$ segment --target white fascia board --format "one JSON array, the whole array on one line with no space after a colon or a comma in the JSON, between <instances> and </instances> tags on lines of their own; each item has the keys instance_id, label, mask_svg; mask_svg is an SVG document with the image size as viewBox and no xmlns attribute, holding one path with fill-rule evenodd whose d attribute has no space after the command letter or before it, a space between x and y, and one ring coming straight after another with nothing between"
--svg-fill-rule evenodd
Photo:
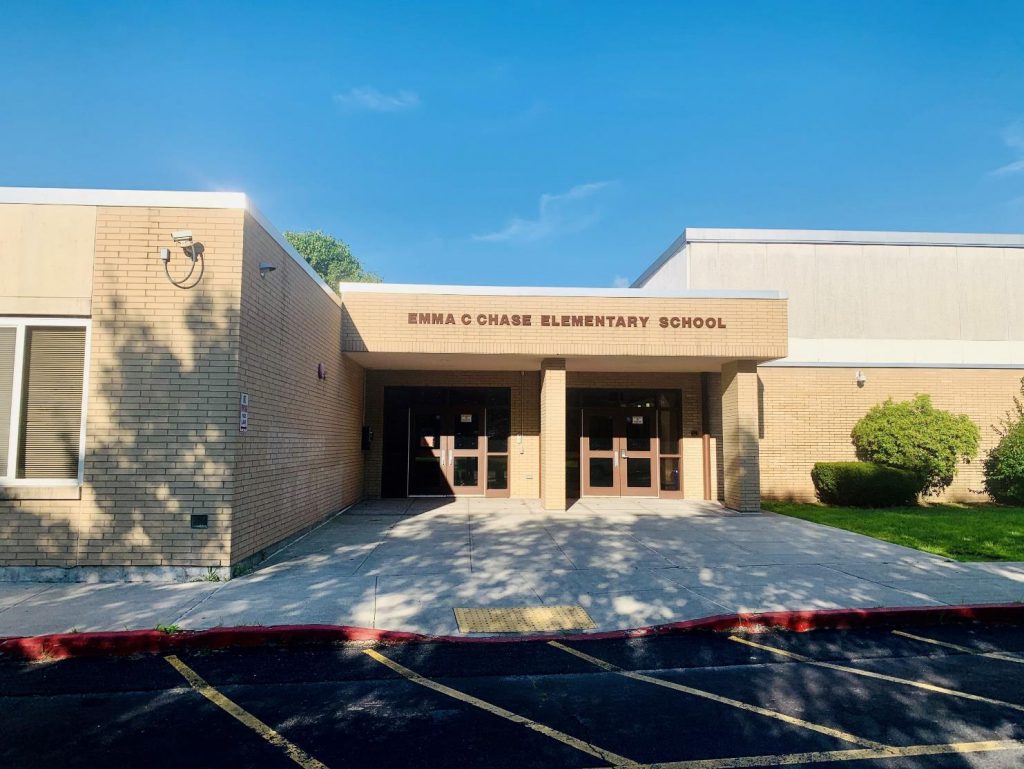
<instances>
[{"instance_id":1,"label":"white fascia board","mask_svg":"<svg viewBox=\"0 0 1024 769\"><path fill-rule=\"evenodd\" d=\"M631 284L631 288L642 288L651 277L664 265L686 247L686 231L684 230L683 234L676 238L664 252Z\"/></svg>"},{"instance_id":2,"label":"white fascia board","mask_svg":"<svg viewBox=\"0 0 1024 769\"><path fill-rule=\"evenodd\" d=\"M247 209L247 195L237 192L210 192L176 191L79 189L61 188L0 187L0 204L76 205L95 206L183 207L237 209Z\"/></svg>"},{"instance_id":3,"label":"white fascia board","mask_svg":"<svg viewBox=\"0 0 1024 769\"><path fill-rule=\"evenodd\" d=\"M686 228L681 237L686 242L815 244L892 245L919 246L945 246L1005 248L1024 247L1024 235L1009 233L1000 234L872 231L818 230L688 228Z\"/></svg>"},{"instance_id":4,"label":"white fascia board","mask_svg":"<svg viewBox=\"0 0 1024 769\"><path fill-rule=\"evenodd\" d=\"M1024 342L1016 341L875 339L823 339L791 338L788 344L788 357L760 365L786 367L923 368L991 368L1024 370Z\"/></svg>"},{"instance_id":5,"label":"white fascia board","mask_svg":"<svg viewBox=\"0 0 1024 769\"><path fill-rule=\"evenodd\" d=\"M298 265L340 306L341 298L311 266L306 259L302 257L267 218L247 199L246 210L253 218Z\"/></svg>"},{"instance_id":6,"label":"white fascia board","mask_svg":"<svg viewBox=\"0 0 1024 769\"><path fill-rule=\"evenodd\" d=\"M142 207L231 209L247 211L289 256L340 306L340 298L291 245L276 228L253 204L251 200L245 193L231 192L78 189L61 188L0 187L0 204L111 206Z\"/></svg>"},{"instance_id":7,"label":"white fascia board","mask_svg":"<svg viewBox=\"0 0 1024 769\"><path fill-rule=\"evenodd\" d=\"M655 290L628 288L544 287L523 287L366 283L349 283L343 282L338 285L342 293L420 294L439 295L506 296L567 297L596 297L642 299L663 298L694 299L756 299L779 300L787 299L785 292L771 290L755 291L711 290Z\"/></svg>"}]
</instances>

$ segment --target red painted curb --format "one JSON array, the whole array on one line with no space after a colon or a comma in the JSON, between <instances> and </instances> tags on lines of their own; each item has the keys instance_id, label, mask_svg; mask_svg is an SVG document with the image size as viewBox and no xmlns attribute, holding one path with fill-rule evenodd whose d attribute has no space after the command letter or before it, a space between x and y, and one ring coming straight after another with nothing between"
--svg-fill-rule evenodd
<instances>
[{"instance_id":1,"label":"red painted curb","mask_svg":"<svg viewBox=\"0 0 1024 769\"><path fill-rule=\"evenodd\" d=\"M978 622L1005 624L1024 624L1024 603L958 606L849 609L728 614L635 629L595 633L473 637L453 636L431 636L407 632L334 625L292 625L218 628L170 633L154 630L54 634L28 637L0 638L0 656L31 661L64 659L74 657L124 656L147 653L171 653L176 651L326 644L354 641L393 643L415 643L434 642L468 644L517 643L558 639L576 641L647 637L698 631L724 631L767 629L783 629L800 632L811 630L933 625Z\"/></svg>"}]
</instances>

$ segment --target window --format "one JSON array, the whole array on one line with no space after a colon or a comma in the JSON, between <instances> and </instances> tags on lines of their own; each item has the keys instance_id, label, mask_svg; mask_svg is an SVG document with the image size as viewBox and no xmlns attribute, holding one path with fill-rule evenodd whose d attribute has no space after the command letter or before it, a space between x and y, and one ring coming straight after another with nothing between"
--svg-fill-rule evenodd
<instances>
[{"instance_id":1,"label":"window","mask_svg":"<svg viewBox=\"0 0 1024 769\"><path fill-rule=\"evenodd\" d=\"M0 481L9 484L41 485L81 482L89 325L88 321L77 319L0 318Z\"/></svg>"}]
</instances>

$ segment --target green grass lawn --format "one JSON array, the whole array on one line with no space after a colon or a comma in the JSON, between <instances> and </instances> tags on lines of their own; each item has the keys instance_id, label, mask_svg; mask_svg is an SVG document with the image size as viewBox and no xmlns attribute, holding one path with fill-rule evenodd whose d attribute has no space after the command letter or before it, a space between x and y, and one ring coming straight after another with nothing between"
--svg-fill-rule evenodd
<instances>
[{"instance_id":1,"label":"green grass lawn","mask_svg":"<svg viewBox=\"0 0 1024 769\"><path fill-rule=\"evenodd\" d=\"M1010 507L940 504L923 507L902 507L882 509L866 509L783 502L763 502L764 509L790 516L848 530L960 561L1024 561L1024 507Z\"/></svg>"}]
</instances>

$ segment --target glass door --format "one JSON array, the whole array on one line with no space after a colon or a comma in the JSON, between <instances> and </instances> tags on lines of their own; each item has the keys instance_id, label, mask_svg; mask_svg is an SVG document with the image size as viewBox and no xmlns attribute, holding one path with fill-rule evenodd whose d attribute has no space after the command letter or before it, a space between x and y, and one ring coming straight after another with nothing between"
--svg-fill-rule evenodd
<instances>
[{"instance_id":1,"label":"glass door","mask_svg":"<svg viewBox=\"0 0 1024 769\"><path fill-rule=\"evenodd\" d=\"M485 409L481 407L456 407L449 412L450 429L447 438L448 455L445 470L453 495L483 495L485 491L486 469Z\"/></svg>"},{"instance_id":2,"label":"glass door","mask_svg":"<svg viewBox=\"0 0 1024 769\"><path fill-rule=\"evenodd\" d=\"M657 466L657 449L655 443L655 413L653 409L627 407L622 409L621 416L624 428L619 439L621 496L658 496L658 489L656 482Z\"/></svg>"},{"instance_id":3,"label":"glass door","mask_svg":"<svg viewBox=\"0 0 1024 769\"><path fill-rule=\"evenodd\" d=\"M602 408L584 408L582 414L582 428L580 458L581 470L581 493L585 496L620 496L619 450L618 446L619 420L618 409Z\"/></svg>"},{"instance_id":4,"label":"glass door","mask_svg":"<svg viewBox=\"0 0 1024 769\"><path fill-rule=\"evenodd\" d=\"M409 409L409 440L407 493L411 496L445 496L451 494L444 467L446 444L444 412L437 408L426 407Z\"/></svg>"},{"instance_id":5,"label":"glass door","mask_svg":"<svg viewBox=\"0 0 1024 769\"><path fill-rule=\"evenodd\" d=\"M656 438L657 429L654 409L637 407L588 408L582 409L581 462L581 492L583 496L658 496L658 454Z\"/></svg>"}]
</instances>

